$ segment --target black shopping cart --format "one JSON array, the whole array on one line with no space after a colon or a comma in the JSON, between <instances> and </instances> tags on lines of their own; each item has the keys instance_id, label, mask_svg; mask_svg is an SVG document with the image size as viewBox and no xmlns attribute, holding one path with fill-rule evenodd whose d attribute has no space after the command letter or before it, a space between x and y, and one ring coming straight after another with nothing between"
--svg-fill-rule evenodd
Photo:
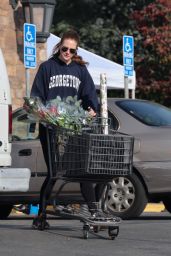
<instances>
[{"instance_id":1,"label":"black shopping cart","mask_svg":"<svg viewBox=\"0 0 171 256\"><path fill-rule=\"evenodd\" d=\"M106 217L97 219L93 219L83 213L80 213L76 211L66 212L63 206L56 205L56 200L54 202L53 210L46 210L46 201L49 185L54 179L55 181L62 180L62 184L58 190L55 198L57 198L64 186L70 182L76 182L81 183L85 182L100 183L106 184L105 194L107 197L108 183L117 175L129 175L132 171L133 149L134 140L133 137L126 134L122 134L110 129L109 130L108 134L103 134L103 128L99 121L86 128L85 128L79 133L72 130L50 125L46 125L47 136L48 140L48 151L50 174L43 197L43 202L42 219L40 229L43 230L46 224L46 214L56 215L72 219L77 219L83 222L83 234L84 238L88 238L89 231L92 230L95 232L99 231L99 226L108 227L109 238L113 239L118 235L119 231L120 218L106 215Z\"/></svg>"}]
</instances>

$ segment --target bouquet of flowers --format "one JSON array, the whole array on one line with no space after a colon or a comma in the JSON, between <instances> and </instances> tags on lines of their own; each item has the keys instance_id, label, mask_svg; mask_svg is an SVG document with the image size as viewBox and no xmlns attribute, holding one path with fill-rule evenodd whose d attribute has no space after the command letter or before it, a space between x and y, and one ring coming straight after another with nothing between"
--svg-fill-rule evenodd
<instances>
[{"instance_id":1,"label":"bouquet of flowers","mask_svg":"<svg viewBox=\"0 0 171 256\"><path fill-rule=\"evenodd\" d=\"M58 98L48 101L45 106L40 99L41 98L35 97L24 97L24 102L25 100L24 107L25 109L29 114L30 119L37 121L44 122L58 126L76 131L80 131L83 126L83 125L87 125L91 120L91 118L87 111L83 110L81 106L81 101L78 101L76 96L74 97L69 96L65 100L61 100L61 99L58 95L57 97Z\"/></svg>"}]
</instances>

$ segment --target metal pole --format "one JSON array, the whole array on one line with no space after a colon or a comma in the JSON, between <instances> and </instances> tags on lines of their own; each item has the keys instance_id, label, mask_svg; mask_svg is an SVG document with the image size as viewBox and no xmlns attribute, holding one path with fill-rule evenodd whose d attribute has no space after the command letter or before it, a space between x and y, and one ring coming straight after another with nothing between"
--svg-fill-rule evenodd
<instances>
[{"instance_id":1,"label":"metal pole","mask_svg":"<svg viewBox=\"0 0 171 256\"><path fill-rule=\"evenodd\" d=\"M128 84L128 76L124 76L124 88L125 98L129 98Z\"/></svg>"},{"instance_id":2,"label":"metal pole","mask_svg":"<svg viewBox=\"0 0 171 256\"><path fill-rule=\"evenodd\" d=\"M100 98L101 110L102 124L103 132L104 134L108 134L108 118L107 101L107 83L106 74L100 74Z\"/></svg>"},{"instance_id":3,"label":"metal pole","mask_svg":"<svg viewBox=\"0 0 171 256\"><path fill-rule=\"evenodd\" d=\"M27 68L25 69L25 73L26 87L26 97L30 97L30 72L29 68ZM27 127L27 137L29 137L30 133L30 125L28 122Z\"/></svg>"},{"instance_id":4,"label":"metal pole","mask_svg":"<svg viewBox=\"0 0 171 256\"><path fill-rule=\"evenodd\" d=\"M26 84L26 97L29 97L30 95L30 72L29 68L26 68L25 70Z\"/></svg>"},{"instance_id":5,"label":"metal pole","mask_svg":"<svg viewBox=\"0 0 171 256\"><path fill-rule=\"evenodd\" d=\"M132 89L132 99L135 99L135 89Z\"/></svg>"}]
</instances>

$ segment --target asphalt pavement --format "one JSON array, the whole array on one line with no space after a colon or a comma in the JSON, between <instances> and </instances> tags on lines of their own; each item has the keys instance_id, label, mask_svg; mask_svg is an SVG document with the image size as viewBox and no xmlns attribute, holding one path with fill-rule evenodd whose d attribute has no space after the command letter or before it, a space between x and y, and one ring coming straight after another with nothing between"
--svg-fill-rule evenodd
<instances>
[{"instance_id":1,"label":"asphalt pavement","mask_svg":"<svg viewBox=\"0 0 171 256\"><path fill-rule=\"evenodd\" d=\"M107 255L124 256L130 256L134 255L139 256L170 256L171 246L171 216L166 212L157 213L145 212L142 216L136 219L124 221L120 224L120 231L118 236L114 241L109 239L107 230L103 230L96 234L90 232L89 239L83 239L82 226L81 222L74 220L65 220L50 217L49 222L51 226L49 230L43 231L31 230L32 217L28 216L11 215L9 219L0 221L0 227L1 231L0 240L1 245L0 248L0 255L5 256L52 256L56 255L61 256L103 256Z\"/></svg>"}]
</instances>

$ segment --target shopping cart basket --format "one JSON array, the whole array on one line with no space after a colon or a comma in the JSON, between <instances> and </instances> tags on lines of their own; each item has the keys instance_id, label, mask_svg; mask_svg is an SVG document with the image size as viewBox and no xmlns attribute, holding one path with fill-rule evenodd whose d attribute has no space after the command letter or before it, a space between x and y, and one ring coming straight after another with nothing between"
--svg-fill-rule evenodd
<instances>
[{"instance_id":1,"label":"shopping cart basket","mask_svg":"<svg viewBox=\"0 0 171 256\"><path fill-rule=\"evenodd\" d=\"M117 133L116 131L109 129L109 133L108 135L96 133L96 130L94 129L83 130L81 134L77 134L70 130L62 128L56 127L51 130L50 143L51 147L51 151L53 170L68 177L73 177L96 176L106 176L123 175L127 175L131 174L132 170L133 149L134 141L133 137L126 134Z\"/></svg>"}]
</instances>

